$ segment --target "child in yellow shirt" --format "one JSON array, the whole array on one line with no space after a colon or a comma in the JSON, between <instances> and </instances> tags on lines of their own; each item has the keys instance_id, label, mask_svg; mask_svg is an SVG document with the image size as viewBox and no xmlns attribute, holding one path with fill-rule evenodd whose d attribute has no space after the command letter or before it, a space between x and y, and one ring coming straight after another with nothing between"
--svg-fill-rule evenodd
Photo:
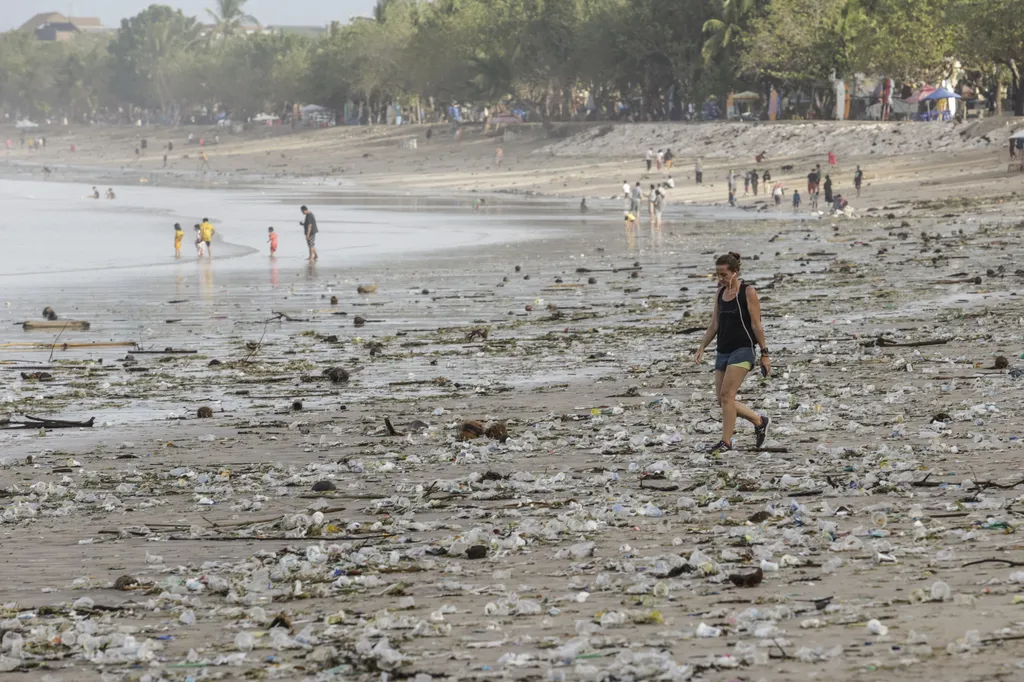
<instances>
[{"instance_id":1,"label":"child in yellow shirt","mask_svg":"<svg viewBox=\"0 0 1024 682\"><path fill-rule=\"evenodd\" d=\"M175 251L175 258L181 258L181 245L184 237L184 233L179 223L175 223L174 227L175 231L174 243Z\"/></svg>"}]
</instances>

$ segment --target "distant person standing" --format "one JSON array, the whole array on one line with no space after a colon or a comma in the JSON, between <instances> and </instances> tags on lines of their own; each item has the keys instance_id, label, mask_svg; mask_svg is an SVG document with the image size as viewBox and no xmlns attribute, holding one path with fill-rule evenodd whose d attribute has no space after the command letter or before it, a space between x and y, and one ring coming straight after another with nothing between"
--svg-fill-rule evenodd
<instances>
[{"instance_id":1,"label":"distant person standing","mask_svg":"<svg viewBox=\"0 0 1024 682\"><path fill-rule=\"evenodd\" d=\"M830 166L834 169L837 165L837 157L833 151L828 151L828 162Z\"/></svg>"},{"instance_id":2,"label":"distant person standing","mask_svg":"<svg viewBox=\"0 0 1024 682\"><path fill-rule=\"evenodd\" d=\"M212 259L212 239L216 231L209 219L204 217L200 227L200 236L206 250L206 254L208 258Z\"/></svg>"},{"instance_id":3,"label":"distant person standing","mask_svg":"<svg viewBox=\"0 0 1024 682\"><path fill-rule=\"evenodd\" d=\"M858 164L854 176L854 183L856 190L857 197L860 197L863 177L863 172Z\"/></svg>"},{"instance_id":4,"label":"distant person standing","mask_svg":"<svg viewBox=\"0 0 1024 682\"><path fill-rule=\"evenodd\" d=\"M730 192L735 192L735 177L734 173L731 169L727 175L726 180L727 178L727 186Z\"/></svg>"},{"instance_id":5,"label":"distant person standing","mask_svg":"<svg viewBox=\"0 0 1024 682\"><path fill-rule=\"evenodd\" d=\"M664 155L665 168L670 170L673 166L674 160L674 154L670 148L668 148Z\"/></svg>"},{"instance_id":6,"label":"distant person standing","mask_svg":"<svg viewBox=\"0 0 1024 682\"><path fill-rule=\"evenodd\" d=\"M795 213L799 212L801 201L801 197L798 189L794 189L793 194L792 200L793 212Z\"/></svg>"},{"instance_id":7,"label":"distant person standing","mask_svg":"<svg viewBox=\"0 0 1024 682\"><path fill-rule=\"evenodd\" d=\"M652 205L653 213L651 227L657 230L662 230L662 214L665 200L665 196L659 188L654 191L654 196Z\"/></svg>"},{"instance_id":8,"label":"distant person standing","mask_svg":"<svg viewBox=\"0 0 1024 682\"><path fill-rule=\"evenodd\" d=\"M318 254L315 247L315 240L318 229L314 214L304 205L300 209L304 217L302 223L305 237L309 251L309 262L318 260Z\"/></svg>"},{"instance_id":9,"label":"distant person standing","mask_svg":"<svg viewBox=\"0 0 1024 682\"><path fill-rule=\"evenodd\" d=\"M699 185L702 184L703 172L703 168L702 161L700 157L698 157L695 164L695 183Z\"/></svg>"},{"instance_id":10,"label":"distant person standing","mask_svg":"<svg viewBox=\"0 0 1024 682\"><path fill-rule=\"evenodd\" d=\"M758 193L759 175L756 170L751 171L751 182L753 195L757 197Z\"/></svg>"},{"instance_id":11,"label":"distant person standing","mask_svg":"<svg viewBox=\"0 0 1024 682\"><path fill-rule=\"evenodd\" d=\"M654 158L654 153L652 148L649 148L645 154L645 158L646 168L649 173L651 171Z\"/></svg>"},{"instance_id":12,"label":"distant person standing","mask_svg":"<svg viewBox=\"0 0 1024 682\"><path fill-rule=\"evenodd\" d=\"M197 257L201 257L204 255L203 246L203 241L201 228L201 224L194 224L195 236L195 245L197 253Z\"/></svg>"},{"instance_id":13,"label":"distant person standing","mask_svg":"<svg viewBox=\"0 0 1024 682\"><path fill-rule=\"evenodd\" d=\"M625 179L622 186L623 194L623 198L628 201L631 195L631 189L627 181Z\"/></svg>"},{"instance_id":14,"label":"distant person standing","mask_svg":"<svg viewBox=\"0 0 1024 682\"><path fill-rule=\"evenodd\" d=\"M640 204L642 197L642 191L639 180L632 189L630 197L630 211L634 216L639 215Z\"/></svg>"},{"instance_id":15,"label":"distant person standing","mask_svg":"<svg viewBox=\"0 0 1024 682\"><path fill-rule=\"evenodd\" d=\"M209 160L205 151L202 151L200 155L200 165L199 170L204 171L208 169L212 169Z\"/></svg>"},{"instance_id":16,"label":"distant person standing","mask_svg":"<svg viewBox=\"0 0 1024 682\"><path fill-rule=\"evenodd\" d=\"M270 255L273 257L276 253L278 246L278 234L275 232L273 227L268 227L268 242L270 246Z\"/></svg>"},{"instance_id":17,"label":"distant person standing","mask_svg":"<svg viewBox=\"0 0 1024 682\"><path fill-rule=\"evenodd\" d=\"M807 179L807 188L808 196L819 190L818 186L820 179L816 169L812 169L808 174Z\"/></svg>"},{"instance_id":18,"label":"distant person standing","mask_svg":"<svg viewBox=\"0 0 1024 682\"><path fill-rule=\"evenodd\" d=\"M826 204L832 204L834 198L833 195L833 187L831 179L829 174L826 174L825 177L823 189L824 191L824 200Z\"/></svg>"},{"instance_id":19,"label":"distant person standing","mask_svg":"<svg viewBox=\"0 0 1024 682\"><path fill-rule=\"evenodd\" d=\"M664 163L664 158L665 158L663 150L659 149L656 155L656 167L659 172L662 170Z\"/></svg>"},{"instance_id":20,"label":"distant person standing","mask_svg":"<svg viewBox=\"0 0 1024 682\"><path fill-rule=\"evenodd\" d=\"M495 158L496 168L500 168L503 160L503 150L501 146L497 146L495 153Z\"/></svg>"}]
</instances>

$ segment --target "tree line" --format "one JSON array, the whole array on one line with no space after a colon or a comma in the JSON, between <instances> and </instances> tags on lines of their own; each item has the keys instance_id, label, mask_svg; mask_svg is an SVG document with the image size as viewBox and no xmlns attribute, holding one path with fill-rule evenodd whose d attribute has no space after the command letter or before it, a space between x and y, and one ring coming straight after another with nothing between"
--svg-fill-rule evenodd
<instances>
[{"instance_id":1,"label":"tree line","mask_svg":"<svg viewBox=\"0 0 1024 682\"><path fill-rule=\"evenodd\" d=\"M817 87L825 99L804 98L820 117L829 117L828 78L891 77L903 83L934 83L944 78L1011 97L1015 113L1024 114L1024 1L1016 0L575 0L379 0L371 18L333 25L320 36L245 31L244 0L219 0L210 25L166 6L156 4L125 20L112 35L81 35L70 41L44 42L25 31L0 33L0 109L9 116L66 116L75 121L143 109L164 122L179 122L197 111L224 111L239 119L261 112L284 114L296 103L313 103L337 109L356 102L368 121L380 120L389 104L440 112L453 103L510 104L544 120L565 120L574 117L660 119L678 116L683 105L741 90L807 93Z\"/></svg>"}]
</instances>

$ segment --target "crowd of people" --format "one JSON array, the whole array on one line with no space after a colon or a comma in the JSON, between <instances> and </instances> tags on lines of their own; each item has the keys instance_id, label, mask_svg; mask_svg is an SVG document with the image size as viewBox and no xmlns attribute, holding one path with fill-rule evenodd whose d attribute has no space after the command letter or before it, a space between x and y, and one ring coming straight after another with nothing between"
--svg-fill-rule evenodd
<instances>
[{"instance_id":1,"label":"crowd of people","mask_svg":"<svg viewBox=\"0 0 1024 682\"><path fill-rule=\"evenodd\" d=\"M848 202L840 193L836 192L831 173L822 171L821 164L817 164L808 173L806 190L809 207L812 212L817 212L822 201L827 210L839 212L846 210ZM743 173L743 196L757 196L761 193L768 194L777 210L781 209L787 189L782 181L773 181L771 170L754 168ZM737 205L739 186L739 174L731 168L726 175L729 206ZM859 164L853 174L853 183L857 198L861 196L864 174ZM798 188L793 188L791 203L794 212L799 212L803 204L803 199ZM702 169L699 158L695 170L695 178L698 183L702 182ZM829 163L834 173L837 162L835 155L829 152ZM783 171L791 171L793 166L782 166ZM756 157L761 160L767 160L763 153Z\"/></svg>"}]
</instances>

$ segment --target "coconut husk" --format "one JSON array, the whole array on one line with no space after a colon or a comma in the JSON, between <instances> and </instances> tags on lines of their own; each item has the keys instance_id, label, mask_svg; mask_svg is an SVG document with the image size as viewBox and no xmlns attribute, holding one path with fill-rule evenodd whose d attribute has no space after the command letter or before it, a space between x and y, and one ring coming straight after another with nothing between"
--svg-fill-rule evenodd
<instances>
[{"instance_id":1,"label":"coconut husk","mask_svg":"<svg viewBox=\"0 0 1024 682\"><path fill-rule=\"evenodd\" d=\"M481 437L485 435L485 428L482 422L474 420L470 420L462 423L459 429L458 441L464 441L473 440Z\"/></svg>"},{"instance_id":2,"label":"coconut husk","mask_svg":"<svg viewBox=\"0 0 1024 682\"><path fill-rule=\"evenodd\" d=\"M505 422L495 422L486 427L485 434L490 439L496 440L502 443L506 442L509 437L506 424Z\"/></svg>"}]
</instances>

